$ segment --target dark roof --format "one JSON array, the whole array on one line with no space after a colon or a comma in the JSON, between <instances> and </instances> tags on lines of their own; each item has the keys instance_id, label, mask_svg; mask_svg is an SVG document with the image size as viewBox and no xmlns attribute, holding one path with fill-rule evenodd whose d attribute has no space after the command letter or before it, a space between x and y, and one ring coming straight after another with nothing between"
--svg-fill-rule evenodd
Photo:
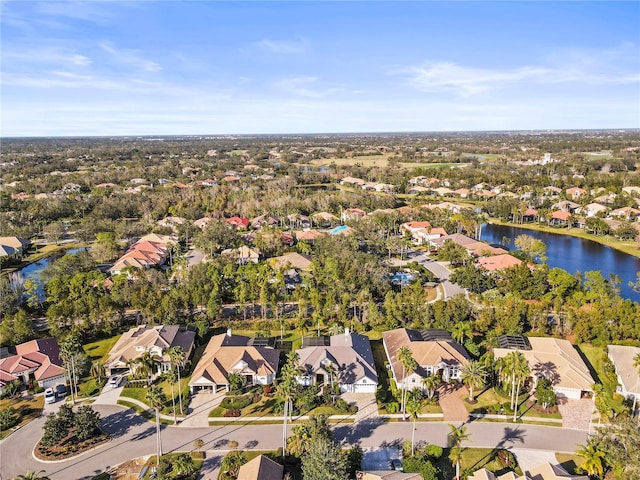
<instances>
[{"instance_id":1,"label":"dark roof","mask_svg":"<svg viewBox=\"0 0 640 480\"><path fill-rule=\"evenodd\" d=\"M326 336L321 336L319 337L303 337L302 344L302 348L306 347L323 346L330 346L330 337Z\"/></svg>"},{"instance_id":2,"label":"dark roof","mask_svg":"<svg viewBox=\"0 0 640 480\"><path fill-rule=\"evenodd\" d=\"M275 339L272 337L253 337L255 338L250 338L247 344L247 346L259 347L275 347Z\"/></svg>"},{"instance_id":3,"label":"dark roof","mask_svg":"<svg viewBox=\"0 0 640 480\"><path fill-rule=\"evenodd\" d=\"M411 341L434 341L438 340L447 341L453 341L452 337L448 331L443 329L424 329L420 330L406 329L407 335Z\"/></svg>"},{"instance_id":4,"label":"dark roof","mask_svg":"<svg viewBox=\"0 0 640 480\"><path fill-rule=\"evenodd\" d=\"M528 338L521 336L502 335L498 337L498 347L502 348L514 350L531 350L532 348Z\"/></svg>"}]
</instances>

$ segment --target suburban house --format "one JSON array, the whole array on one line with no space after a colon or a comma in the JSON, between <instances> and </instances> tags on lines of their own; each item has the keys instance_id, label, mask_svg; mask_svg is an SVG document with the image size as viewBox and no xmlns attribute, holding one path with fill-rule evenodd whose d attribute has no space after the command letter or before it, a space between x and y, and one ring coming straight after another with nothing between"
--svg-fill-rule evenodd
<instances>
[{"instance_id":1,"label":"suburban house","mask_svg":"<svg viewBox=\"0 0 640 480\"><path fill-rule=\"evenodd\" d=\"M134 244L129 249L124 255L119 258L109 270L112 275L116 275L122 272L125 268L130 267L137 270L160 266L165 263L166 259L170 256L170 244L177 243L176 237L165 235L158 235L152 233L141 238Z\"/></svg>"},{"instance_id":2,"label":"suburban house","mask_svg":"<svg viewBox=\"0 0 640 480\"><path fill-rule=\"evenodd\" d=\"M567 196L575 200L584 197L588 192L584 189L580 187L574 187L567 189L565 192Z\"/></svg>"},{"instance_id":3,"label":"suburban house","mask_svg":"<svg viewBox=\"0 0 640 480\"><path fill-rule=\"evenodd\" d=\"M318 226L327 228L332 226L339 222L340 219L336 216L328 212L319 212L312 215L311 218L316 225Z\"/></svg>"},{"instance_id":4,"label":"suburban house","mask_svg":"<svg viewBox=\"0 0 640 480\"><path fill-rule=\"evenodd\" d=\"M238 473L237 480L282 480L284 473L284 467L278 463L264 455L260 455L241 466Z\"/></svg>"},{"instance_id":5,"label":"suburban house","mask_svg":"<svg viewBox=\"0 0 640 480\"><path fill-rule=\"evenodd\" d=\"M296 241L301 241L309 243L313 243L319 238L324 236L325 234L319 231L310 229L306 229L294 232L296 237Z\"/></svg>"},{"instance_id":6,"label":"suburban house","mask_svg":"<svg viewBox=\"0 0 640 480\"><path fill-rule=\"evenodd\" d=\"M55 338L44 338L23 343L14 347L7 349L8 356L0 359L0 394L6 384L19 379L23 384L27 384L30 380L35 380L40 387L45 388L53 387L58 384L65 384L65 374L58 344Z\"/></svg>"},{"instance_id":7,"label":"suburban house","mask_svg":"<svg viewBox=\"0 0 640 480\"><path fill-rule=\"evenodd\" d=\"M554 226L568 226L572 214L569 212L559 210L552 213L550 218L548 224Z\"/></svg>"},{"instance_id":8,"label":"suburban house","mask_svg":"<svg viewBox=\"0 0 640 480\"><path fill-rule=\"evenodd\" d=\"M363 210L358 208L350 208L344 210L341 214L341 220L344 222L352 220L359 220L363 218L367 213Z\"/></svg>"},{"instance_id":9,"label":"suburban house","mask_svg":"<svg viewBox=\"0 0 640 480\"><path fill-rule=\"evenodd\" d=\"M249 263L258 263L261 257L261 253L259 249L247 247L243 245L242 247L231 249L222 250L221 255L231 257L236 259L237 263L243 265Z\"/></svg>"},{"instance_id":10,"label":"suburban house","mask_svg":"<svg viewBox=\"0 0 640 480\"><path fill-rule=\"evenodd\" d=\"M605 206L598 203L589 203L583 207L577 208L576 212L587 217L594 217L600 214L604 214L608 210Z\"/></svg>"},{"instance_id":11,"label":"suburban house","mask_svg":"<svg viewBox=\"0 0 640 480\"><path fill-rule=\"evenodd\" d=\"M520 265L522 262L521 260L506 253L497 255L484 257L478 259L476 263L477 265L487 271L500 271L505 270L512 267Z\"/></svg>"},{"instance_id":12,"label":"suburban house","mask_svg":"<svg viewBox=\"0 0 640 480\"><path fill-rule=\"evenodd\" d=\"M24 254L31 244L31 241L15 236L5 236L0 238L0 246L7 246L13 248L14 252L13 255L20 259Z\"/></svg>"},{"instance_id":13,"label":"suburban house","mask_svg":"<svg viewBox=\"0 0 640 480\"><path fill-rule=\"evenodd\" d=\"M202 230L204 230L211 221L212 219L211 217L205 216L193 222L192 225Z\"/></svg>"},{"instance_id":14,"label":"suburban house","mask_svg":"<svg viewBox=\"0 0 640 480\"><path fill-rule=\"evenodd\" d=\"M212 337L194 370L189 384L191 392L206 391L216 392L221 386L230 391L229 374L236 373L244 377L246 385L267 385L273 383L277 373L279 358L279 350L272 348L265 339L233 335L230 329L225 333Z\"/></svg>"},{"instance_id":15,"label":"suburban house","mask_svg":"<svg viewBox=\"0 0 640 480\"><path fill-rule=\"evenodd\" d=\"M462 368L470 361L470 357L462 345L454 341L449 333L445 330L431 329L417 330L401 328L383 332L383 343L393 376L399 388L422 388L421 379L433 375L440 375L445 382L452 380L460 380ZM415 372L409 373L403 371L403 365L398 356L399 350L403 347L407 347L418 366Z\"/></svg>"},{"instance_id":16,"label":"suburban house","mask_svg":"<svg viewBox=\"0 0 640 480\"><path fill-rule=\"evenodd\" d=\"M226 218L226 223L236 228L237 229L247 229L250 223L249 219L241 217L234 216L227 219Z\"/></svg>"},{"instance_id":17,"label":"suburban house","mask_svg":"<svg viewBox=\"0 0 640 480\"><path fill-rule=\"evenodd\" d=\"M466 479L469 480L589 480L589 477L585 475L571 475L559 465L554 465L547 462L525 471L523 476L519 476L512 471L498 475L484 468L478 470Z\"/></svg>"},{"instance_id":18,"label":"suburban house","mask_svg":"<svg viewBox=\"0 0 640 480\"><path fill-rule=\"evenodd\" d=\"M297 379L300 384L305 386L316 385L327 385L334 382L338 383L341 392L366 393L375 393L378 383L378 378L369 339L363 335L352 333L347 329L345 333L326 337L303 338L302 347L298 350L299 364L303 372Z\"/></svg>"},{"instance_id":19,"label":"suburban house","mask_svg":"<svg viewBox=\"0 0 640 480\"><path fill-rule=\"evenodd\" d=\"M632 346L608 345L607 349L609 358L614 365L618 381L617 392L629 400L635 401L636 403L640 401L640 373L637 366L634 365L636 356L640 355L640 348Z\"/></svg>"},{"instance_id":20,"label":"suburban house","mask_svg":"<svg viewBox=\"0 0 640 480\"><path fill-rule=\"evenodd\" d=\"M273 257L268 260L269 265L271 265L274 270L306 270L310 268L312 261L310 256L300 254L296 252L290 252L278 257Z\"/></svg>"},{"instance_id":21,"label":"suburban house","mask_svg":"<svg viewBox=\"0 0 640 480\"><path fill-rule=\"evenodd\" d=\"M154 358L158 365L157 372L160 373L172 369L168 350L173 347L181 347L185 353L185 358L189 358L195 344L195 332L181 330L180 325L140 325L129 330L122 335L110 351L104 367L107 374L111 375L123 372L131 368L136 369L135 363L147 352Z\"/></svg>"},{"instance_id":22,"label":"suburban house","mask_svg":"<svg viewBox=\"0 0 640 480\"><path fill-rule=\"evenodd\" d=\"M592 394L594 381L588 368L573 345L567 340L549 337L528 337L503 335L498 338L499 348L494 348L493 352L496 359L502 358L514 351L520 351L527 360L534 389L539 377L544 377L551 381L556 396L572 399L579 399Z\"/></svg>"}]
</instances>

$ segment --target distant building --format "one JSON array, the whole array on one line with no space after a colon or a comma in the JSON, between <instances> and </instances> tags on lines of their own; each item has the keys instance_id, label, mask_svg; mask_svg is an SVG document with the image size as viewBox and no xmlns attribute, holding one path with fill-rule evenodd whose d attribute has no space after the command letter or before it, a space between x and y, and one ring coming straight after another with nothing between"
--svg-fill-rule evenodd
<instances>
[{"instance_id":1,"label":"distant building","mask_svg":"<svg viewBox=\"0 0 640 480\"><path fill-rule=\"evenodd\" d=\"M33 380L42 388L49 388L59 384L64 384L66 380L59 347L55 338L45 338L26 342L9 349L9 356L0 360L0 395L7 383L18 380L25 384Z\"/></svg>"}]
</instances>

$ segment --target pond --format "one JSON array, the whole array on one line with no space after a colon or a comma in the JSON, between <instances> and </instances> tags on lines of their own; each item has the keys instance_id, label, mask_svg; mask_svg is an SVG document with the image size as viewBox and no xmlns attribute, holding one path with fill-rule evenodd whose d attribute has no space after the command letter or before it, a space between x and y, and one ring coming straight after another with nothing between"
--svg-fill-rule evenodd
<instances>
[{"instance_id":1,"label":"pond","mask_svg":"<svg viewBox=\"0 0 640 480\"><path fill-rule=\"evenodd\" d=\"M76 248L65 250L58 252L26 266L18 271L23 275L24 280L31 280L37 284L37 294L40 301L44 301L46 297L41 281L40 274L50 264L65 254L73 254L86 249L84 247Z\"/></svg>"},{"instance_id":2,"label":"pond","mask_svg":"<svg viewBox=\"0 0 640 480\"><path fill-rule=\"evenodd\" d=\"M640 259L593 241L566 235L548 233L508 226L489 224L484 224L482 232L481 240L493 244L500 244L504 236L510 240L505 246L511 249L515 248L513 242L518 235L525 234L529 235L544 242L547 247L547 262L550 268L559 267L571 273L590 271L600 271L606 279L611 274L618 275L621 279L621 296L640 303L640 293L633 291L627 283L637 281L637 274L640 270Z\"/></svg>"}]
</instances>

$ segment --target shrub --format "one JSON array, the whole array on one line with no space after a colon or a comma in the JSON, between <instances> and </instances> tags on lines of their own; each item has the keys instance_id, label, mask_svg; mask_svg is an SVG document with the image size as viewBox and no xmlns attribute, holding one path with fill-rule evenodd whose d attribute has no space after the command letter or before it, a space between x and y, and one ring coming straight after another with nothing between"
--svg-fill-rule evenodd
<instances>
[{"instance_id":1,"label":"shrub","mask_svg":"<svg viewBox=\"0 0 640 480\"><path fill-rule=\"evenodd\" d=\"M386 410L390 412L391 413L396 413L399 411L400 407L398 402L390 402L386 404Z\"/></svg>"},{"instance_id":2,"label":"shrub","mask_svg":"<svg viewBox=\"0 0 640 480\"><path fill-rule=\"evenodd\" d=\"M265 385L263 388L263 393L264 395L268 395L272 393L273 387L270 385Z\"/></svg>"},{"instance_id":3,"label":"shrub","mask_svg":"<svg viewBox=\"0 0 640 480\"><path fill-rule=\"evenodd\" d=\"M241 413L241 411L237 409L228 409L230 410L226 410L224 414L224 417L240 417Z\"/></svg>"},{"instance_id":4,"label":"shrub","mask_svg":"<svg viewBox=\"0 0 640 480\"><path fill-rule=\"evenodd\" d=\"M424 452L427 456L435 460L439 459L442 456L443 452L443 448L437 445L430 444L425 447Z\"/></svg>"},{"instance_id":5,"label":"shrub","mask_svg":"<svg viewBox=\"0 0 640 480\"><path fill-rule=\"evenodd\" d=\"M222 400L221 405L223 408L232 409L236 409L240 410L246 407L252 403L252 399L248 396L229 396L231 397L226 397Z\"/></svg>"}]
</instances>

